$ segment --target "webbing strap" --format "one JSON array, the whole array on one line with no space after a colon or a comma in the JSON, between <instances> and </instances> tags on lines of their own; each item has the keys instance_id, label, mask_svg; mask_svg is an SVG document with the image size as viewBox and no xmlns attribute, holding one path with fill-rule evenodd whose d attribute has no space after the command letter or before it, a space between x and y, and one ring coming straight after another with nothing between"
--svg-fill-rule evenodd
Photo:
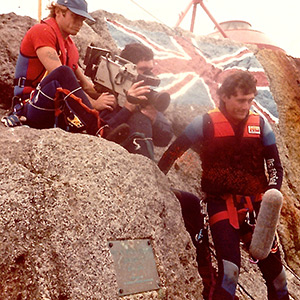
<instances>
[{"instance_id":1,"label":"webbing strap","mask_svg":"<svg viewBox=\"0 0 300 300\"><path fill-rule=\"evenodd\" d=\"M234 204L233 197L232 195L229 195L226 200L226 203L227 211L229 215L229 221L232 226L236 229L239 229L239 225L237 212L236 208Z\"/></svg>"},{"instance_id":2,"label":"webbing strap","mask_svg":"<svg viewBox=\"0 0 300 300\"><path fill-rule=\"evenodd\" d=\"M227 210L219 212L210 217L209 220L210 226L211 226L220 221L224 220L229 219L230 224L236 229L239 229L239 219L238 217L239 213L253 212L253 205L250 196L244 196L246 202L244 206L244 208L237 210L235 206L234 199L235 196L237 200L239 203L242 196L227 195L222 198L226 201L226 206ZM254 202L260 201L262 196L263 195L259 194L255 196Z\"/></svg>"},{"instance_id":3,"label":"webbing strap","mask_svg":"<svg viewBox=\"0 0 300 300\"><path fill-rule=\"evenodd\" d=\"M71 98L78 102L82 107L84 110L93 115L97 119L98 127L99 129L101 124L101 119L99 118L99 114L96 109L89 108L86 104L83 103L82 99L73 94L75 92L80 89L82 88L80 87L70 92L68 89L65 89L58 87L56 93L54 100L57 104L59 98L59 94L61 93L66 96L64 96L64 100L65 100L70 97Z\"/></svg>"},{"instance_id":4,"label":"webbing strap","mask_svg":"<svg viewBox=\"0 0 300 300\"><path fill-rule=\"evenodd\" d=\"M247 208L248 208L250 213L253 212L253 207L251 199L249 196L245 196L245 199L247 204Z\"/></svg>"},{"instance_id":5,"label":"webbing strap","mask_svg":"<svg viewBox=\"0 0 300 300\"><path fill-rule=\"evenodd\" d=\"M211 226L220 221L227 219L229 219L229 215L227 211L223 211L219 212L215 214L209 218L209 222L210 226Z\"/></svg>"},{"instance_id":6,"label":"webbing strap","mask_svg":"<svg viewBox=\"0 0 300 300\"><path fill-rule=\"evenodd\" d=\"M23 88L26 86L28 86L32 87L32 85L33 81L31 80L29 80L25 77L21 77L17 78L14 78L13 82L14 86L17 86Z\"/></svg>"},{"instance_id":7,"label":"webbing strap","mask_svg":"<svg viewBox=\"0 0 300 300\"><path fill-rule=\"evenodd\" d=\"M219 212L210 217L209 222L210 226L211 226L220 221L224 220L229 219L229 215L228 211L222 211L220 212ZM237 217L238 215L239 214L246 213L248 210L245 208L244 208L237 211ZM239 229L239 228L240 227L236 228Z\"/></svg>"}]
</instances>

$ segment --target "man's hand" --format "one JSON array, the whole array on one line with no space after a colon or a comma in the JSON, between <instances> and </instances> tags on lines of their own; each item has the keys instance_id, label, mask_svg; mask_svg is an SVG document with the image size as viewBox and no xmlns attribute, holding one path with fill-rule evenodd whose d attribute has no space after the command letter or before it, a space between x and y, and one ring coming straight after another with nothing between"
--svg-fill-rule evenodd
<instances>
[{"instance_id":1,"label":"man's hand","mask_svg":"<svg viewBox=\"0 0 300 300\"><path fill-rule=\"evenodd\" d=\"M150 86L144 85L143 86L144 81L142 80L143 81L139 81L133 84L128 91L127 94L129 96L137 98L141 100L147 100L147 97L144 95L150 92Z\"/></svg>"},{"instance_id":2,"label":"man's hand","mask_svg":"<svg viewBox=\"0 0 300 300\"><path fill-rule=\"evenodd\" d=\"M150 86L143 85L144 81L143 80L135 83L131 86L127 93L127 96L133 97L138 99L142 101L140 102L143 102L147 100L147 97L144 95L150 92ZM137 105L131 103L127 100L124 105L128 110L132 112L136 109Z\"/></svg>"},{"instance_id":3,"label":"man's hand","mask_svg":"<svg viewBox=\"0 0 300 300\"><path fill-rule=\"evenodd\" d=\"M96 99L92 99L90 100L92 105L96 110L101 111L105 109L112 111L116 108L117 102L115 96L107 92L104 93L103 93Z\"/></svg>"}]
</instances>

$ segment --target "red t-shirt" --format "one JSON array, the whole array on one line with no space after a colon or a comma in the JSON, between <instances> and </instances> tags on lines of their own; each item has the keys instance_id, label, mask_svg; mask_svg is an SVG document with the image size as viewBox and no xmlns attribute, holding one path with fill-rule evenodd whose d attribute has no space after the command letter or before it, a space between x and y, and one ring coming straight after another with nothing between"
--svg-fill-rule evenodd
<instances>
[{"instance_id":1,"label":"red t-shirt","mask_svg":"<svg viewBox=\"0 0 300 300\"><path fill-rule=\"evenodd\" d=\"M56 50L63 65L67 65L75 71L78 67L78 62L79 56L77 48L71 38L63 39L55 19L51 18L43 22L35 25L28 30L21 43L20 52L16 68L15 78L25 77L28 80L32 81L32 86L27 86L22 90L22 94L28 94L40 82L45 74L45 68L39 60L36 53L36 50L44 46L50 47Z\"/></svg>"}]
</instances>

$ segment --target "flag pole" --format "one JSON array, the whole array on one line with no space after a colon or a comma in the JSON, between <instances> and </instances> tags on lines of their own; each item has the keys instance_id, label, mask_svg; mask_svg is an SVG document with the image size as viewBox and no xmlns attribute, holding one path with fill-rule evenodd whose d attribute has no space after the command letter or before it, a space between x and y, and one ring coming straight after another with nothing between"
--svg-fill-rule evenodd
<instances>
[{"instance_id":1,"label":"flag pole","mask_svg":"<svg viewBox=\"0 0 300 300\"><path fill-rule=\"evenodd\" d=\"M42 0L38 0L38 19L39 23L41 20L42 6Z\"/></svg>"}]
</instances>

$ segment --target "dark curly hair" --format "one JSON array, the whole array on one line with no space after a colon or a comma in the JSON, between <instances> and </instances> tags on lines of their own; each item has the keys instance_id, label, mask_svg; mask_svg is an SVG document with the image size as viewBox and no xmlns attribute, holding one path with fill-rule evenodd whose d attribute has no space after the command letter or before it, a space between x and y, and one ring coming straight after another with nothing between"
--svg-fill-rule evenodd
<instances>
[{"instance_id":1,"label":"dark curly hair","mask_svg":"<svg viewBox=\"0 0 300 300\"><path fill-rule=\"evenodd\" d=\"M130 43L132 44L127 44L122 51L121 50L120 57L121 57L135 64L136 64L141 61L148 61L153 59L154 55L152 50L144 45L140 43Z\"/></svg>"},{"instance_id":2,"label":"dark curly hair","mask_svg":"<svg viewBox=\"0 0 300 300\"><path fill-rule=\"evenodd\" d=\"M225 79L222 84L217 91L217 93L221 100L222 96L225 96L229 97L232 96L236 96L237 94L237 90L241 90L241 92L245 95L249 94L254 93L254 95L257 95L257 91L256 87L257 81L255 77L248 71L240 70L238 70L233 73L227 77Z\"/></svg>"}]
</instances>

